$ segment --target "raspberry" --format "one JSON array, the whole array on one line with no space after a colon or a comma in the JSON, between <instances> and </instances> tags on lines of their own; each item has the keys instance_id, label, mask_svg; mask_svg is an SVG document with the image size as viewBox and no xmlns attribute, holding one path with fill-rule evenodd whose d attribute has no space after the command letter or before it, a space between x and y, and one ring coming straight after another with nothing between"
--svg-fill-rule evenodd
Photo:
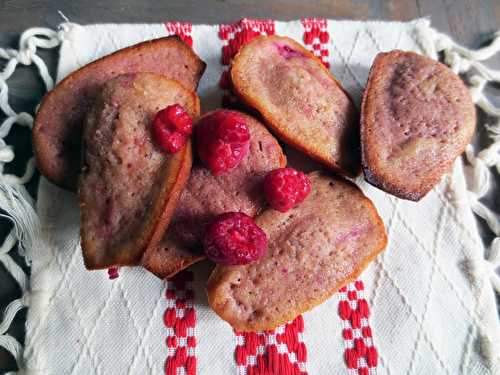
<instances>
[{"instance_id":1,"label":"raspberry","mask_svg":"<svg viewBox=\"0 0 500 375\"><path fill-rule=\"evenodd\" d=\"M285 212L302 202L307 196L310 193L311 187L310 181L304 173L288 167L274 170L268 173L264 180L264 190L265 196L269 204L275 209L282 212Z\"/></svg>"},{"instance_id":2,"label":"raspberry","mask_svg":"<svg viewBox=\"0 0 500 375\"><path fill-rule=\"evenodd\" d=\"M181 133L188 136L192 134L192 120L190 116L184 109L181 105L177 104L169 106L165 109L166 113L166 117L176 130Z\"/></svg>"},{"instance_id":3,"label":"raspberry","mask_svg":"<svg viewBox=\"0 0 500 375\"><path fill-rule=\"evenodd\" d=\"M249 263L262 257L266 251L267 245L267 237L264 231L256 225L252 218L245 214L237 212L229 212L218 216L211 225L207 228L203 241L204 249L207 257L217 263L228 265L240 265Z\"/></svg>"},{"instance_id":4,"label":"raspberry","mask_svg":"<svg viewBox=\"0 0 500 375\"><path fill-rule=\"evenodd\" d=\"M247 154L249 149L250 134L244 118L237 112L225 110L217 110L203 117L196 126L196 140L198 153L201 160L205 165L215 175L219 175L236 167Z\"/></svg>"},{"instance_id":5,"label":"raspberry","mask_svg":"<svg viewBox=\"0 0 500 375\"><path fill-rule=\"evenodd\" d=\"M177 104L167 106L167 107L157 113L153 121L153 135L156 143L165 151L169 153L176 153L184 146L188 138L192 132L192 120L190 116L181 105Z\"/></svg>"},{"instance_id":6,"label":"raspberry","mask_svg":"<svg viewBox=\"0 0 500 375\"><path fill-rule=\"evenodd\" d=\"M108 269L108 276L110 280L111 280L115 279L119 277L119 268L117 267L111 267L109 268Z\"/></svg>"}]
</instances>

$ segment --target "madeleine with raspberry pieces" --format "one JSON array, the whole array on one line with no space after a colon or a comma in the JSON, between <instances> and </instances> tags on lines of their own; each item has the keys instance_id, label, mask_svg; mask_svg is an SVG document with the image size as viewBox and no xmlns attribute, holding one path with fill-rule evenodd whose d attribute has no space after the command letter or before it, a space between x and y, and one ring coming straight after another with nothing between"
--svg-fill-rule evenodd
<instances>
[{"instance_id":1,"label":"madeleine with raspberry pieces","mask_svg":"<svg viewBox=\"0 0 500 375\"><path fill-rule=\"evenodd\" d=\"M169 223L183 188L188 179L192 163L191 144L189 138L175 145L176 153L166 153L162 146L168 145L168 138L156 140L153 120L160 109L182 107L189 118L198 118L200 109L198 96L177 82L152 73L138 73L118 76L106 83L88 115L83 134L83 164L79 184L81 215L81 241L85 266L89 269L95 269L138 264L146 248L162 237ZM182 121L183 131L187 131L189 121ZM111 276L116 276L113 268Z\"/></svg>"},{"instance_id":2,"label":"madeleine with raspberry pieces","mask_svg":"<svg viewBox=\"0 0 500 375\"><path fill-rule=\"evenodd\" d=\"M210 125L215 120L223 122L227 118L234 123L235 119L249 130L248 151L234 167L222 173L214 174L195 156L191 174L177 206L175 214L162 240L155 246L147 249L142 259L143 266L160 278L171 277L188 266L205 258L202 241L206 229L218 216L227 212L238 212L253 217L266 207L266 201L262 189L266 173L286 166L286 158L278 142L260 121L253 117L238 111L216 110L203 115L194 126L195 134L200 124Z\"/></svg>"},{"instance_id":3,"label":"madeleine with raspberry pieces","mask_svg":"<svg viewBox=\"0 0 500 375\"><path fill-rule=\"evenodd\" d=\"M218 315L232 325L236 330L253 331L273 329L278 325L294 319L298 315L314 307L327 299L340 288L356 278L376 255L385 248L387 241L384 225L373 204L356 185L343 179L314 172L308 175L311 185L311 192L303 202L295 208L285 213L272 209L268 209L255 218L255 224L266 233L268 242L267 251L263 257L246 265L232 266L218 265L210 276L207 288L209 304Z\"/></svg>"},{"instance_id":4,"label":"madeleine with raspberry pieces","mask_svg":"<svg viewBox=\"0 0 500 375\"><path fill-rule=\"evenodd\" d=\"M176 35L145 41L119 50L94 61L71 73L54 88L45 95L37 112L33 128L33 146L37 167L44 176L57 185L72 191L76 191L80 169L82 134L86 117L106 81L124 74L144 72L150 72L176 81L188 89L195 91L205 70L206 65L193 50Z\"/></svg>"},{"instance_id":5,"label":"madeleine with raspberry pieces","mask_svg":"<svg viewBox=\"0 0 500 375\"><path fill-rule=\"evenodd\" d=\"M273 35L256 37L242 47L234 59L230 71L234 90L244 103L259 112L272 132L283 142L300 151L334 171L352 177L356 176L360 171L359 116L352 100L341 85L319 59L299 43L287 37Z\"/></svg>"}]
</instances>

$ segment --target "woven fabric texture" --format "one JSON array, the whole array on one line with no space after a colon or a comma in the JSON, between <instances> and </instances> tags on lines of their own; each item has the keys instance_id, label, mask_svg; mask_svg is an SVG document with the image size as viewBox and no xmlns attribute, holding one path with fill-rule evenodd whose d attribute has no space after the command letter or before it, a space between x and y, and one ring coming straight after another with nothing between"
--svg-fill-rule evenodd
<instances>
[{"instance_id":1,"label":"woven fabric texture","mask_svg":"<svg viewBox=\"0 0 500 375\"><path fill-rule=\"evenodd\" d=\"M256 335L267 339L254 345L256 351L237 360L238 347L253 339L235 332L212 312L207 304L204 287L210 267L207 263L196 264L192 269L193 281L189 280L189 298L174 306L187 292L182 288L173 288L142 269L120 269L120 278L109 282L106 272L89 272L84 269L79 240L79 214L77 196L61 190L42 178L39 189L37 209L42 229L36 245L31 249L32 269L30 306L28 314L24 370L28 374L58 375L63 374L169 374L165 364L180 361L179 374L248 374L255 370L248 370L259 358L259 351L267 345L277 345L276 358L289 352L292 371L275 369L274 373L291 374L295 371L317 374L369 373L349 367L345 352L357 342L346 330L354 327L339 315L339 301L348 299L348 293L357 291L353 285L290 324L292 339L280 341L288 328L284 326L274 333ZM357 297L356 304L370 306L370 326L362 320L358 331L366 335L368 343L374 342L378 353L363 355L364 366L371 364L370 374L492 374L500 372L498 344L500 328L496 311L494 291L487 275L477 271L473 264L484 257L484 247L480 239L467 195L463 164L460 159L437 187L418 203L401 200L381 192L359 179L357 183L374 202L387 227L389 242L387 249L361 276L365 294ZM137 25L66 25L63 33L57 80L89 62L118 49L145 40L167 35L181 28L192 40L194 49L207 64L207 70L200 83L199 91L204 111L219 107L226 92L218 85L226 67L222 63L223 47L228 43L219 26L147 24ZM358 106L372 60L378 52L395 49L412 50L435 57L434 31L425 19L406 23L384 22L325 21L322 29L330 37L317 48L319 55L353 97ZM313 36L304 42L304 33L312 29L307 22L272 22L275 34L289 36L307 45L314 46ZM182 341L173 341L176 319L181 321L192 309ZM176 360L168 361L169 351L179 346L185 347ZM170 307L179 316L163 316ZM182 289L182 297L174 294L177 289Z\"/></svg>"}]
</instances>

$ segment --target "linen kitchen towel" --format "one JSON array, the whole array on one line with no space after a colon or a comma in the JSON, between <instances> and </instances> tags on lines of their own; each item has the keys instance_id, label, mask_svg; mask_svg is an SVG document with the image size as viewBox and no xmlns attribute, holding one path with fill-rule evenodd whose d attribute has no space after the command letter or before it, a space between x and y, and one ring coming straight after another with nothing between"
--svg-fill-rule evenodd
<instances>
[{"instance_id":1,"label":"linen kitchen towel","mask_svg":"<svg viewBox=\"0 0 500 375\"><path fill-rule=\"evenodd\" d=\"M388 230L389 246L361 276L320 306L273 331L250 333L235 332L208 308L204 287L210 268L208 263L197 264L170 281L161 281L141 268L121 269L119 279L110 282L105 271L89 272L83 266L79 235L79 213L76 195L62 190L41 178L35 212L22 185L30 177L33 167L31 162L24 178L2 175L0 205L17 225L2 247L3 261L22 285L26 295L9 306L0 334L5 332L15 311L28 306L27 327L24 354L19 344L8 335L2 335L0 343L16 355L23 374L90 374L361 374L499 374L500 330L493 289L500 287L495 268L500 262L500 241L496 239L489 250L481 243L472 210L485 218L498 236L500 229L497 218L478 200L488 189L489 166L500 166L498 136L489 148L476 155L471 145L467 150L468 166L457 160L452 171L419 203L401 200L370 186L361 179L355 181L374 202ZM198 89L204 112L232 100L226 77L230 61L242 44L258 34L277 34L292 37L314 52L342 83L358 105L372 61L378 52L399 49L415 51L436 58L441 51L454 71L465 74L475 102L491 115L500 115L500 110L492 106L482 93L485 83L498 77L480 63L500 49L500 39L478 51L467 50L433 29L426 18L408 22L364 22L311 19L289 22L247 19L227 25L192 25L188 23L79 25L65 22L58 32L42 29L31 29L23 35L19 50L0 50L0 56L9 60L10 70L0 76L2 108L10 118L10 125L0 128L3 138L14 122L30 126L32 120L29 114L17 114L8 106L6 81L18 64L36 64L49 89L52 82L43 62L36 53L38 48L60 47L57 81L83 65L123 47L146 40L178 33L208 65ZM31 278L28 282L7 254L19 235L31 265ZM14 157L13 150L1 143L2 166ZM468 186L464 175L467 167L472 177ZM490 128L492 135L499 135L497 125Z\"/></svg>"}]
</instances>

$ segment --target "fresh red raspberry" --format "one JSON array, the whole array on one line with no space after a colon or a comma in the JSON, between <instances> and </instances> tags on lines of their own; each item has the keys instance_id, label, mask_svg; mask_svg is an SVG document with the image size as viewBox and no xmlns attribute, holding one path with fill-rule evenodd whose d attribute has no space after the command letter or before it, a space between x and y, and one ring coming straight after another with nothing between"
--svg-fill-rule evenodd
<instances>
[{"instance_id":1,"label":"fresh red raspberry","mask_svg":"<svg viewBox=\"0 0 500 375\"><path fill-rule=\"evenodd\" d=\"M305 174L289 167L273 170L267 174L264 180L264 190L265 196L269 204L275 209L284 213L303 201L311 191L311 185L309 180Z\"/></svg>"},{"instance_id":2,"label":"fresh red raspberry","mask_svg":"<svg viewBox=\"0 0 500 375\"><path fill-rule=\"evenodd\" d=\"M255 223L251 217L245 214L237 212L229 212L218 216L214 221L207 229L203 241L204 249L207 257L217 263L228 265L240 265L249 263L262 257L267 249L267 237L264 231L259 227Z\"/></svg>"},{"instance_id":3,"label":"fresh red raspberry","mask_svg":"<svg viewBox=\"0 0 500 375\"><path fill-rule=\"evenodd\" d=\"M192 134L192 118L185 110L182 106L178 104L174 104L167 107L164 111L169 123L172 124L174 129L183 134L188 136Z\"/></svg>"},{"instance_id":4,"label":"fresh red raspberry","mask_svg":"<svg viewBox=\"0 0 500 375\"><path fill-rule=\"evenodd\" d=\"M153 121L153 135L156 143L165 151L169 153L176 153L184 146L188 138L192 132L192 119L182 106L178 104L168 106L157 113Z\"/></svg>"},{"instance_id":5,"label":"fresh red raspberry","mask_svg":"<svg viewBox=\"0 0 500 375\"><path fill-rule=\"evenodd\" d=\"M237 112L225 110L217 110L203 117L196 126L196 140L198 153L200 158L207 168L209 168L214 175L219 175L236 167L247 154L249 149L250 134L244 118Z\"/></svg>"}]
</instances>

